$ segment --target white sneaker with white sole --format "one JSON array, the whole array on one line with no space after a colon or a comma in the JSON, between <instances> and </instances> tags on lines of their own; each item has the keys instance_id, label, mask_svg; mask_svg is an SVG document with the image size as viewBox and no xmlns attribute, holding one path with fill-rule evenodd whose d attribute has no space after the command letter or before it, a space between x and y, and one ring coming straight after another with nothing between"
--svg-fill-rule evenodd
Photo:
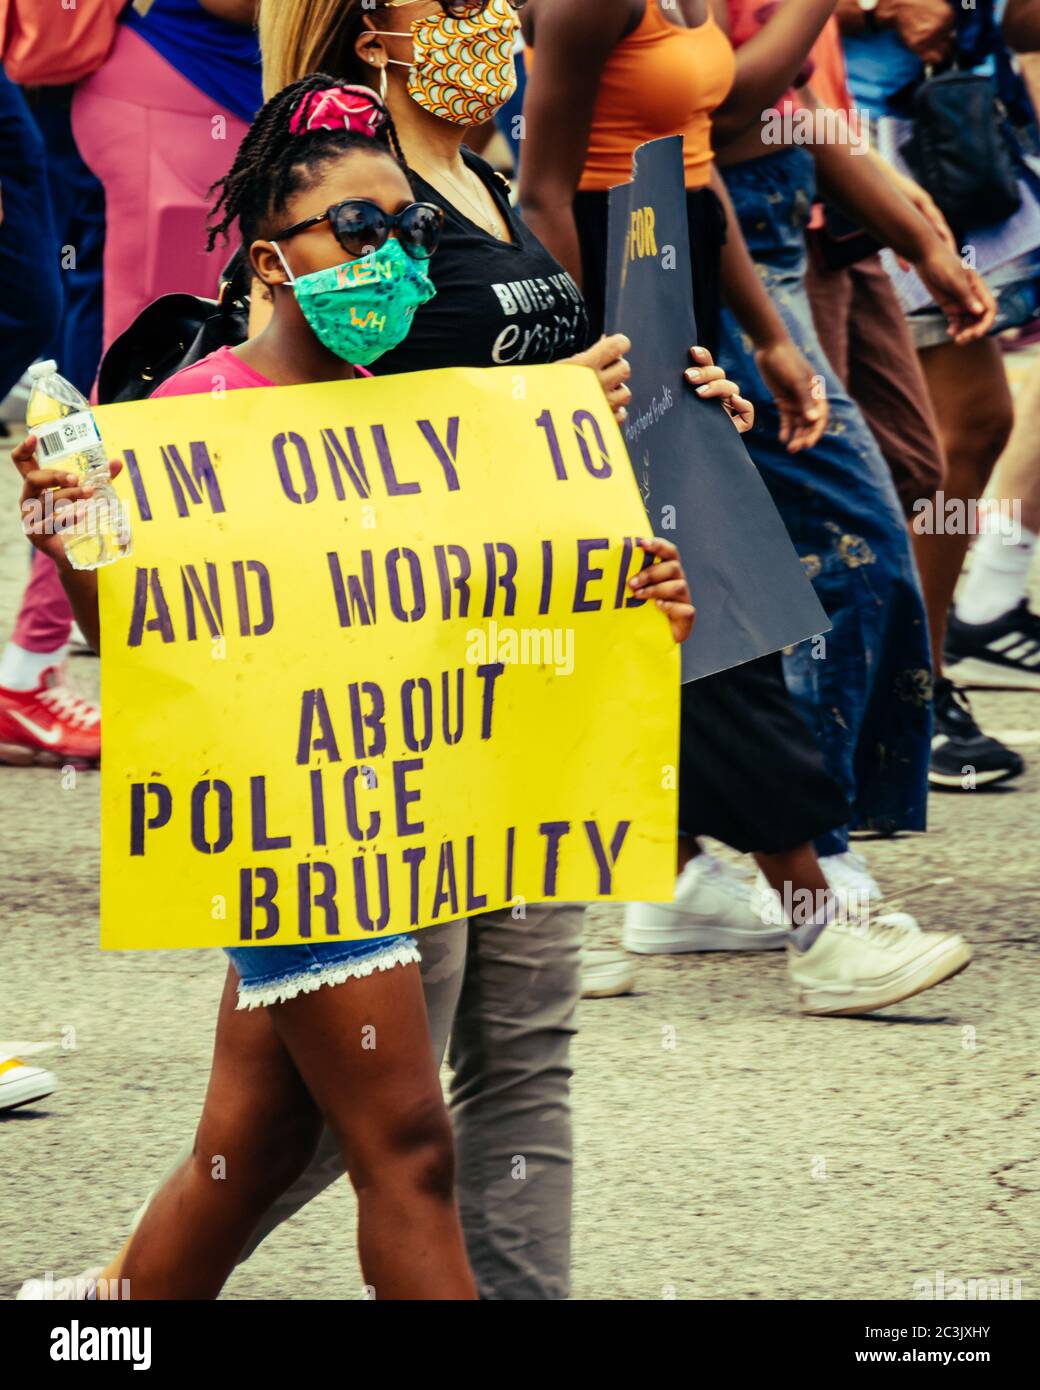
<instances>
[{"instance_id":1,"label":"white sneaker with white sole","mask_svg":"<svg viewBox=\"0 0 1040 1390\"><path fill-rule=\"evenodd\" d=\"M603 998L620 996L631 992L635 982L635 969L633 964L623 952L614 949L600 948L582 948L581 955L582 998Z\"/></svg>"},{"instance_id":2,"label":"white sneaker with white sole","mask_svg":"<svg viewBox=\"0 0 1040 1390\"><path fill-rule=\"evenodd\" d=\"M821 857L819 861L820 867L831 889L842 894L851 902L859 901L880 902L883 896L881 888L870 872L863 856L855 850L849 849L842 853Z\"/></svg>"},{"instance_id":3,"label":"white sneaker with white sole","mask_svg":"<svg viewBox=\"0 0 1040 1390\"><path fill-rule=\"evenodd\" d=\"M18 1057L0 1057L0 1113L9 1110L38 1101L52 1094L58 1086L54 1075L45 1069L28 1065Z\"/></svg>"},{"instance_id":4,"label":"white sneaker with white sole","mask_svg":"<svg viewBox=\"0 0 1040 1390\"><path fill-rule=\"evenodd\" d=\"M662 954L713 951L772 950L785 946L787 930L767 918L745 875L704 851L689 861L677 879L673 901L665 903L632 902L626 905L623 940L626 950L640 954Z\"/></svg>"},{"instance_id":5,"label":"white sneaker with white sole","mask_svg":"<svg viewBox=\"0 0 1040 1390\"><path fill-rule=\"evenodd\" d=\"M871 917L830 922L804 954L788 945L788 973L802 1012L821 1015L852 1015L869 1012L906 999L945 981L967 967L972 957L971 947L956 933L922 931L908 914L896 913Z\"/></svg>"}]
</instances>

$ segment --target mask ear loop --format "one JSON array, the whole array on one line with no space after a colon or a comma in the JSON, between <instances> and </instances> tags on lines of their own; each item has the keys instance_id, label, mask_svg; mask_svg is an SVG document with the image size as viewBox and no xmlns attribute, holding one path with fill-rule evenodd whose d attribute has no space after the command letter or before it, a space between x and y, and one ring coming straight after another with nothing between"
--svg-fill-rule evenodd
<instances>
[{"instance_id":1,"label":"mask ear loop","mask_svg":"<svg viewBox=\"0 0 1040 1390\"><path fill-rule=\"evenodd\" d=\"M296 278L288 265L280 246L277 241L273 241L272 244L288 277L288 284L292 287L296 282Z\"/></svg>"}]
</instances>

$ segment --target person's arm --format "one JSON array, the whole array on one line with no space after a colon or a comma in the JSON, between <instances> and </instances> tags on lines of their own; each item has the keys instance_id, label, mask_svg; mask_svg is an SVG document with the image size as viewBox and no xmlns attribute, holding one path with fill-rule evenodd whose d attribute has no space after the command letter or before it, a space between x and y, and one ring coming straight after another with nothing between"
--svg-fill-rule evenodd
<instances>
[{"instance_id":1,"label":"person's arm","mask_svg":"<svg viewBox=\"0 0 1040 1390\"><path fill-rule=\"evenodd\" d=\"M828 411L825 400L816 398L814 391L816 378L811 365L797 348L755 269L724 182L713 164L710 185L724 206L727 220L727 235L721 258L722 289L725 301L755 345L756 363L780 413L780 438L792 453L816 444L826 426Z\"/></svg>"},{"instance_id":2,"label":"person's arm","mask_svg":"<svg viewBox=\"0 0 1040 1390\"><path fill-rule=\"evenodd\" d=\"M524 31L535 38L536 58L529 76L524 101L524 141L519 180L519 199L524 219L539 240L581 285L581 255L572 204L585 163L595 101L602 73L611 52L639 17L632 0L547 0L532 0Z\"/></svg>"},{"instance_id":3,"label":"person's arm","mask_svg":"<svg viewBox=\"0 0 1040 1390\"><path fill-rule=\"evenodd\" d=\"M1040 50L1040 0L1008 0L1002 22L1002 30L1004 38L1009 47L1018 52L1031 53Z\"/></svg>"},{"instance_id":4,"label":"person's arm","mask_svg":"<svg viewBox=\"0 0 1040 1390\"><path fill-rule=\"evenodd\" d=\"M711 118L715 146L720 147L760 120L763 111L772 107L791 86L804 64L812 47L834 10L836 0L783 0L756 35L736 50L736 75L730 93ZM726 15L726 0L714 0L715 14L724 28Z\"/></svg>"},{"instance_id":5,"label":"person's arm","mask_svg":"<svg viewBox=\"0 0 1040 1390\"><path fill-rule=\"evenodd\" d=\"M524 105L525 135L519 187L520 203L526 224L580 285L582 268L579 239L573 213L573 202L586 157L594 107L604 65L616 45L640 21L643 0L598 0L594 7L585 0L533 0L523 11L525 39L537 46L537 56L528 80ZM624 355L632 346L622 335L612 335L567 360L595 370L616 417L623 420L631 394L627 384L631 369ZM689 349L697 366L686 368L685 381L703 397L719 399L742 433L751 427L754 417L753 405L739 395L739 387L715 367L707 350L697 346Z\"/></svg>"},{"instance_id":6,"label":"person's arm","mask_svg":"<svg viewBox=\"0 0 1040 1390\"><path fill-rule=\"evenodd\" d=\"M883 245L889 246L916 271L949 321L951 338L962 344L985 335L995 316L995 303L981 278L967 267L935 226L888 176L882 160L855 154L848 142L818 143L810 148L815 162L819 192L849 215ZM818 105L809 88L803 88L801 94L808 103Z\"/></svg>"},{"instance_id":7,"label":"person's arm","mask_svg":"<svg viewBox=\"0 0 1040 1390\"><path fill-rule=\"evenodd\" d=\"M199 0L200 6L209 13L233 23L251 27L255 24L258 0Z\"/></svg>"},{"instance_id":8,"label":"person's arm","mask_svg":"<svg viewBox=\"0 0 1040 1390\"><path fill-rule=\"evenodd\" d=\"M54 510L75 506L92 495L92 488L82 486L78 475L62 473L58 470L37 468L36 439L31 433L11 452L11 459L24 480L20 506L24 529L31 543L54 561L74 614L87 643L95 652L100 653L100 626L96 571L74 570L67 557L61 535L53 526ZM110 476L117 476L122 466L120 460L110 462Z\"/></svg>"}]
</instances>

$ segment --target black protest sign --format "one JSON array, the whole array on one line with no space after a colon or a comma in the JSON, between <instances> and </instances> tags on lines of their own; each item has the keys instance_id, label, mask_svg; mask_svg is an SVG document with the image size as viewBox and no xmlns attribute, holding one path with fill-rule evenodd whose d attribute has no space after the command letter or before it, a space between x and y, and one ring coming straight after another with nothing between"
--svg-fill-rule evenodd
<instances>
[{"instance_id":1,"label":"black protest sign","mask_svg":"<svg viewBox=\"0 0 1040 1390\"><path fill-rule=\"evenodd\" d=\"M770 496L730 419L717 401L702 401L682 379L692 345L697 343L681 136L644 143L635 153L633 181L610 192L606 316L607 332L622 332L632 340L632 400L623 433L654 532L674 541L679 548L697 610L697 625L683 649L683 681L697 679L797 643L830 627Z\"/></svg>"}]
</instances>

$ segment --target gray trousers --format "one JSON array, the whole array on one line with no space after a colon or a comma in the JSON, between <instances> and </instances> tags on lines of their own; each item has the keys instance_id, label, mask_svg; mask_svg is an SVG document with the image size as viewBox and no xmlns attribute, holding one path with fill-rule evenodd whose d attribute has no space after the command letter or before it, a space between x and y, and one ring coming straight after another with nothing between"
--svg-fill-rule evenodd
<instances>
[{"instance_id":1,"label":"gray trousers","mask_svg":"<svg viewBox=\"0 0 1040 1390\"><path fill-rule=\"evenodd\" d=\"M516 921L509 909L419 932L421 970L435 1055L440 1063L446 1052L453 1073L449 1096L456 1146L459 1201L469 1257L481 1297L488 1299L564 1299L569 1291L572 1166L569 1047L580 993L580 950L584 904L526 905L526 918ZM268 1234L344 1173L339 1147L326 1128L313 1161L301 1178L268 1210L242 1258L246 1259Z\"/></svg>"}]
</instances>

